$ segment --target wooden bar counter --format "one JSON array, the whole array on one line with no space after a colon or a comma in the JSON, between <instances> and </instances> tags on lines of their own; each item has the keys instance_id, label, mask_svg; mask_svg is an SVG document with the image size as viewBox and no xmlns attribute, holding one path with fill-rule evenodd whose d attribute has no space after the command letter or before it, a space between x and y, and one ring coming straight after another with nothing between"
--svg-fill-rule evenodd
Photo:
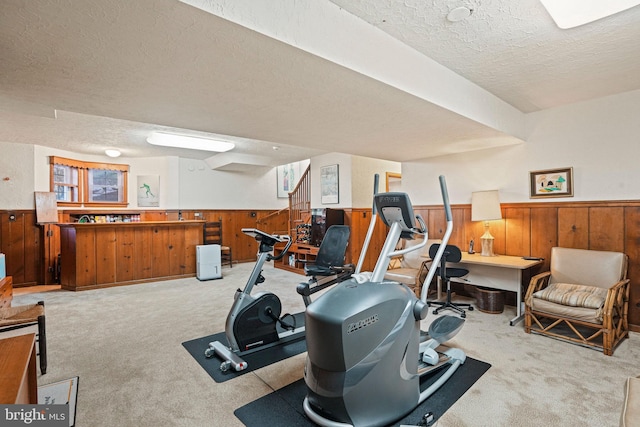
<instances>
[{"instance_id":1,"label":"wooden bar counter","mask_svg":"<svg viewBox=\"0 0 640 427\"><path fill-rule=\"evenodd\" d=\"M61 245L61 270L60 275L62 288L73 291L195 276L196 272L196 246L202 244L204 221L154 221L150 222L88 223L67 223L59 224Z\"/></svg>"}]
</instances>

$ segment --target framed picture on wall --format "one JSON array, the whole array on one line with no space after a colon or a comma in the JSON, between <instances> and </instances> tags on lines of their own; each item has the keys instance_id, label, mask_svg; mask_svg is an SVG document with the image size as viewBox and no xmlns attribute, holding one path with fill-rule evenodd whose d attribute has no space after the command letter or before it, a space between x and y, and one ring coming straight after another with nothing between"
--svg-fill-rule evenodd
<instances>
[{"instance_id":1,"label":"framed picture on wall","mask_svg":"<svg viewBox=\"0 0 640 427\"><path fill-rule=\"evenodd\" d=\"M159 207L159 194L160 190L159 185L159 175L139 175L137 178L137 199L139 207Z\"/></svg>"},{"instance_id":2,"label":"framed picture on wall","mask_svg":"<svg viewBox=\"0 0 640 427\"><path fill-rule=\"evenodd\" d=\"M320 167L321 204L335 204L339 203L339 175L338 164L333 165Z\"/></svg>"},{"instance_id":3,"label":"framed picture on wall","mask_svg":"<svg viewBox=\"0 0 640 427\"><path fill-rule=\"evenodd\" d=\"M573 197L573 171L571 167L566 168L543 170L530 172L530 198L563 197Z\"/></svg>"},{"instance_id":4,"label":"framed picture on wall","mask_svg":"<svg viewBox=\"0 0 640 427\"><path fill-rule=\"evenodd\" d=\"M281 165L276 168L277 184L277 198L287 198L289 193L294 190L301 176L301 166L299 162Z\"/></svg>"}]
</instances>

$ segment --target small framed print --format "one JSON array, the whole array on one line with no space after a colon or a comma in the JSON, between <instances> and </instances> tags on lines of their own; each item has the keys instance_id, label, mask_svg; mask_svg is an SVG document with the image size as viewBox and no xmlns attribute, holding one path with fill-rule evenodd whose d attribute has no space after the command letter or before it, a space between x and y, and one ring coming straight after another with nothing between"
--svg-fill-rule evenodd
<instances>
[{"instance_id":1,"label":"small framed print","mask_svg":"<svg viewBox=\"0 0 640 427\"><path fill-rule=\"evenodd\" d=\"M543 170L530 172L530 198L565 197L573 197L573 168L566 168Z\"/></svg>"},{"instance_id":2,"label":"small framed print","mask_svg":"<svg viewBox=\"0 0 640 427\"><path fill-rule=\"evenodd\" d=\"M339 179L338 164L326 166L320 168L321 204L335 204L339 203Z\"/></svg>"}]
</instances>

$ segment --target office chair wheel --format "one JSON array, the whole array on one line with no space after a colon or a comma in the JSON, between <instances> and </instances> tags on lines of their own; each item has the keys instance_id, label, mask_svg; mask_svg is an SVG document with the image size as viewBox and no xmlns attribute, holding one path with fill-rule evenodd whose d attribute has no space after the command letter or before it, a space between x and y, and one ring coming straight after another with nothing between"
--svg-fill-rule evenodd
<instances>
[{"instance_id":1,"label":"office chair wheel","mask_svg":"<svg viewBox=\"0 0 640 427\"><path fill-rule=\"evenodd\" d=\"M466 318L466 313L462 312L460 315L461 318Z\"/></svg>"},{"instance_id":2,"label":"office chair wheel","mask_svg":"<svg viewBox=\"0 0 640 427\"><path fill-rule=\"evenodd\" d=\"M473 306L469 306L468 309L469 311L473 311L474 310Z\"/></svg>"}]
</instances>

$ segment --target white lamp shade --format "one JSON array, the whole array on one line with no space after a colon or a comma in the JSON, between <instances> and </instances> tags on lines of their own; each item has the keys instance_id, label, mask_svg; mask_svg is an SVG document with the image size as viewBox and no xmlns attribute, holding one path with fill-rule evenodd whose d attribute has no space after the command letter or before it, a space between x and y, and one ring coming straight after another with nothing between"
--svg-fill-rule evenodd
<instances>
[{"instance_id":1,"label":"white lamp shade","mask_svg":"<svg viewBox=\"0 0 640 427\"><path fill-rule=\"evenodd\" d=\"M499 196L498 190L492 190L488 191L472 192L472 221L489 221L502 219Z\"/></svg>"}]
</instances>

